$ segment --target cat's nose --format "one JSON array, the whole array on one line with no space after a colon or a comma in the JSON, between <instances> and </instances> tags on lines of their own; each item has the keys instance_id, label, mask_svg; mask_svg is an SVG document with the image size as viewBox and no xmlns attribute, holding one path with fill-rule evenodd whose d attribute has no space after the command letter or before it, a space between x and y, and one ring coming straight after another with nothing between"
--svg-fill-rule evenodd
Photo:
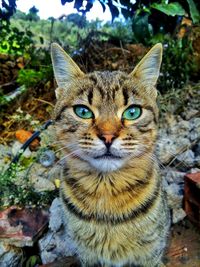
<instances>
[{"instance_id":1,"label":"cat's nose","mask_svg":"<svg viewBox=\"0 0 200 267\"><path fill-rule=\"evenodd\" d=\"M105 144L108 149L111 145L113 141L116 137L116 135L112 134L102 134L98 136Z\"/></svg>"}]
</instances>

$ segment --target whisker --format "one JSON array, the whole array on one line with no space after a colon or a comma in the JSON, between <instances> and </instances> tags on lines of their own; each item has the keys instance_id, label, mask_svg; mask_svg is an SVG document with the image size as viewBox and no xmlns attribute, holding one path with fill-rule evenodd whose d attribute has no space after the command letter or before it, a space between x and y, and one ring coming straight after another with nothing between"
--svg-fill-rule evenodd
<instances>
[{"instance_id":1,"label":"whisker","mask_svg":"<svg viewBox=\"0 0 200 267\"><path fill-rule=\"evenodd\" d=\"M63 165L63 162L62 161L72 155L78 151L79 151L81 150L77 149L73 151L64 156L56 162L52 168L50 169L50 173L54 171L53 170L57 168L57 167L59 164L62 169Z\"/></svg>"},{"instance_id":2,"label":"whisker","mask_svg":"<svg viewBox=\"0 0 200 267\"><path fill-rule=\"evenodd\" d=\"M78 149L74 151L73 151L70 153L64 156L59 160L55 163L58 164L64 160L65 159L74 154L76 152L81 150Z\"/></svg>"},{"instance_id":3,"label":"whisker","mask_svg":"<svg viewBox=\"0 0 200 267\"><path fill-rule=\"evenodd\" d=\"M56 154L57 152L62 150L66 148L73 148L75 144L74 142L74 144L70 144L66 145L65 146L60 148L55 151Z\"/></svg>"}]
</instances>

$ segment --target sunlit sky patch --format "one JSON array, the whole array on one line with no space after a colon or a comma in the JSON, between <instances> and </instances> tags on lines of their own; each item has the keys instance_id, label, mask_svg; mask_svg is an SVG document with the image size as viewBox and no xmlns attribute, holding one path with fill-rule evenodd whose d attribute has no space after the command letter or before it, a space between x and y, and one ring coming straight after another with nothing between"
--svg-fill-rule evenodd
<instances>
[{"instance_id":1,"label":"sunlit sky patch","mask_svg":"<svg viewBox=\"0 0 200 267\"><path fill-rule=\"evenodd\" d=\"M42 19L46 19L50 17L54 17L57 18L61 16L62 15L67 15L73 13L77 13L77 10L73 8L74 3L66 3L64 7L61 3L61 0L17 0L16 5L17 3L17 9L18 9L26 13L27 13L29 9L33 6L34 6L39 10L38 14ZM101 20L111 20L111 15L109 10L107 6L106 9L104 13L103 12L102 7L98 1L95 1L93 8L92 6L91 12L88 12L87 17L88 20L96 20L94 19L98 18Z\"/></svg>"}]
</instances>

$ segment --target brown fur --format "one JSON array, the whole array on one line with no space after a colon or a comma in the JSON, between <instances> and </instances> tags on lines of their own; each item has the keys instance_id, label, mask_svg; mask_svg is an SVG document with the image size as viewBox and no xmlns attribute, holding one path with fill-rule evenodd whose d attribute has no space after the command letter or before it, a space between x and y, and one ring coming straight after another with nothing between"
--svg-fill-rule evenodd
<instances>
[{"instance_id":1,"label":"brown fur","mask_svg":"<svg viewBox=\"0 0 200 267\"><path fill-rule=\"evenodd\" d=\"M155 84L157 80L161 61L161 45L155 46L137 66L130 75L119 71L115 72L95 72L88 74L83 74L77 66L61 48L54 44L52 48L52 55L54 70L58 86L56 93L58 98L55 110L57 137L64 152L65 160L64 174L60 194L63 202L65 218L73 240L76 244L78 256L83 266L93 266L97 265L109 267L134 266L154 267L162 265L161 260L166 241L169 224L169 215L158 172L157 162L154 155L154 149L157 132L158 110L156 102L156 93ZM124 160L119 165L117 161L103 160L101 164L94 160L102 143L101 139L105 135L113 136L117 143L115 150ZM122 113L132 104L140 106L143 114L136 120L122 120ZM73 107L78 104L86 105L94 113L94 118L88 119L82 119L75 114Z\"/></svg>"}]
</instances>

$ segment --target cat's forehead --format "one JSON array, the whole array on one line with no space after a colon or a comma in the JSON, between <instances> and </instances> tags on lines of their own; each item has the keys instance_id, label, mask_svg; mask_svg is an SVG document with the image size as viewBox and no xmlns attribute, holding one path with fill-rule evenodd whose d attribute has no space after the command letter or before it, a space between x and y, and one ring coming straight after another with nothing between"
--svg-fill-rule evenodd
<instances>
[{"instance_id":1,"label":"cat's forehead","mask_svg":"<svg viewBox=\"0 0 200 267\"><path fill-rule=\"evenodd\" d=\"M97 71L87 74L88 79L92 80L94 83L95 84L102 84L106 85L119 84L123 83L127 78L127 74L121 71Z\"/></svg>"},{"instance_id":2,"label":"cat's forehead","mask_svg":"<svg viewBox=\"0 0 200 267\"><path fill-rule=\"evenodd\" d=\"M145 89L138 85L137 81L130 77L126 73L119 71L112 71L114 72L106 71L102 72L98 71L91 73L87 74L83 79L79 81L78 86L79 88L74 95L74 99L76 98L87 102L91 105L97 104L100 106L111 103L113 105L119 106L126 105L133 100L137 102L136 104L141 104L144 102L148 101L148 94L146 94Z\"/></svg>"},{"instance_id":3,"label":"cat's forehead","mask_svg":"<svg viewBox=\"0 0 200 267\"><path fill-rule=\"evenodd\" d=\"M126 76L124 73L120 72L114 72L105 71L101 72L97 72L91 73L87 76L88 80L92 83L92 88L94 101L95 101L95 97L97 98L96 100L101 100L102 104L104 102L110 102L116 101L116 96L119 95L122 90L122 88L124 85L124 81L126 80Z\"/></svg>"}]
</instances>

